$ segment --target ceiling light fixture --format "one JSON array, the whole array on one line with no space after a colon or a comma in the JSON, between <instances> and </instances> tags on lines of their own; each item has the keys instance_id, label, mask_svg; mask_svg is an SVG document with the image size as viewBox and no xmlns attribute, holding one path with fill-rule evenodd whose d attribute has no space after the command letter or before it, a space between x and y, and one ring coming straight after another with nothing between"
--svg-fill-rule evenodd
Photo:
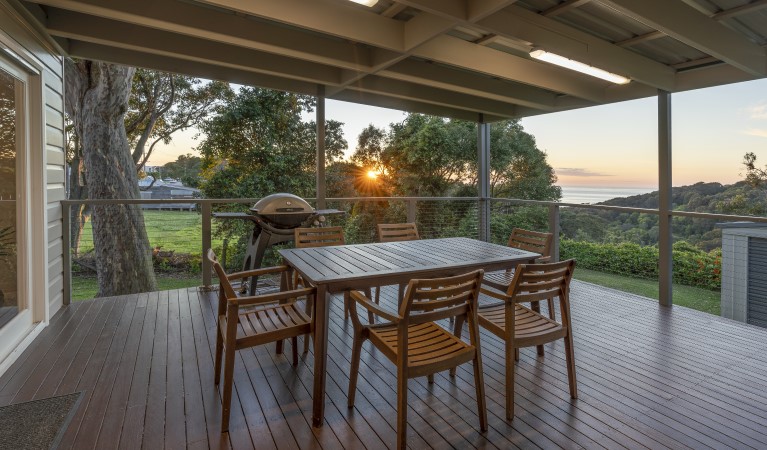
<instances>
[{"instance_id":1,"label":"ceiling light fixture","mask_svg":"<svg viewBox=\"0 0 767 450\"><path fill-rule=\"evenodd\" d=\"M586 74L611 82L617 84L627 84L631 81L629 78L612 73L559 55L538 49L530 52L529 55L533 58Z\"/></svg>"},{"instance_id":2,"label":"ceiling light fixture","mask_svg":"<svg viewBox=\"0 0 767 450\"><path fill-rule=\"evenodd\" d=\"M379 0L350 0L350 1L370 7L374 6L378 1Z\"/></svg>"}]
</instances>

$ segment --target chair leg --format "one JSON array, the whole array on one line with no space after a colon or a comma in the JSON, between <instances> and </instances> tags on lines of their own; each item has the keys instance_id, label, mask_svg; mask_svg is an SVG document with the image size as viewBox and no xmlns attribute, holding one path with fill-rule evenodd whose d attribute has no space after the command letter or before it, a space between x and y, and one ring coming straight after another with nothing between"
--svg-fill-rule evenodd
<instances>
[{"instance_id":1,"label":"chair leg","mask_svg":"<svg viewBox=\"0 0 767 450\"><path fill-rule=\"evenodd\" d=\"M514 351L514 358L515 362L518 362L520 357L520 350L517 348L515 348Z\"/></svg>"},{"instance_id":2,"label":"chair leg","mask_svg":"<svg viewBox=\"0 0 767 450\"><path fill-rule=\"evenodd\" d=\"M292 351L293 361L293 365L296 366L298 365L298 340L297 336L293 336L291 340Z\"/></svg>"},{"instance_id":3,"label":"chair leg","mask_svg":"<svg viewBox=\"0 0 767 450\"><path fill-rule=\"evenodd\" d=\"M398 367L397 392L397 448L404 450L406 449L407 437L407 411L408 381L407 374L403 367Z\"/></svg>"},{"instance_id":4,"label":"chair leg","mask_svg":"<svg viewBox=\"0 0 767 450\"><path fill-rule=\"evenodd\" d=\"M480 428L483 432L487 430L487 414L485 394L484 383L484 379L481 361L480 358L480 350L477 349L473 363L478 412L480 423Z\"/></svg>"},{"instance_id":5,"label":"chair leg","mask_svg":"<svg viewBox=\"0 0 767 450\"><path fill-rule=\"evenodd\" d=\"M363 343L363 339L360 333L355 331L351 359L351 365L349 377L348 402L348 407L351 408L354 406L356 391L356 387L360 362L361 356L361 348Z\"/></svg>"},{"instance_id":6,"label":"chair leg","mask_svg":"<svg viewBox=\"0 0 767 450\"><path fill-rule=\"evenodd\" d=\"M506 368L506 420L513 420L514 414L514 394L515 372L516 368L514 363L512 360L512 351L517 350L511 348L507 341L505 350Z\"/></svg>"},{"instance_id":7,"label":"chair leg","mask_svg":"<svg viewBox=\"0 0 767 450\"><path fill-rule=\"evenodd\" d=\"M226 346L224 358L224 389L222 403L222 416L221 429L222 433L228 431L233 383L233 374L235 358L234 352L235 354L234 344Z\"/></svg>"},{"instance_id":8,"label":"chair leg","mask_svg":"<svg viewBox=\"0 0 767 450\"><path fill-rule=\"evenodd\" d=\"M373 313L370 311L368 311L368 319L370 324L374 324L375 320ZM371 288L364 288L364 293L367 297L368 298L372 298L372 295ZM375 302L378 303L378 299L376 299Z\"/></svg>"},{"instance_id":9,"label":"chair leg","mask_svg":"<svg viewBox=\"0 0 767 450\"><path fill-rule=\"evenodd\" d=\"M427 380L428 384L433 384L434 382L434 374L428 374L427 376Z\"/></svg>"},{"instance_id":10,"label":"chair leg","mask_svg":"<svg viewBox=\"0 0 767 450\"><path fill-rule=\"evenodd\" d=\"M457 320L454 320L454 335L460 339L462 334L463 325L464 321L464 317L460 316ZM449 377L455 377L457 367L453 367L449 369ZM455 319L452 316L451 319Z\"/></svg>"},{"instance_id":11,"label":"chair leg","mask_svg":"<svg viewBox=\"0 0 767 450\"><path fill-rule=\"evenodd\" d=\"M575 367L575 362L572 335L568 329L568 334L564 337L565 346L565 350L568 374L568 380L571 398L577 399L577 385Z\"/></svg>"},{"instance_id":12,"label":"chair leg","mask_svg":"<svg viewBox=\"0 0 767 450\"><path fill-rule=\"evenodd\" d=\"M214 384L219 386L221 375L222 358L223 348L223 342L222 331L218 325L217 327L216 349L215 358L215 367Z\"/></svg>"},{"instance_id":13,"label":"chair leg","mask_svg":"<svg viewBox=\"0 0 767 450\"><path fill-rule=\"evenodd\" d=\"M312 317L313 313L313 297L307 295L306 301L305 312L308 316ZM304 346L303 353L305 354L309 352L310 341L312 334L308 333L303 336Z\"/></svg>"},{"instance_id":14,"label":"chair leg","mask_svg":"<svg viewBox=\"0 0 767 450\"><path fill-rule=\"evenodd\" d=\"M534 312L539 313L540 313L540 305L539 301L533 301L535 302L531 302L531 308ZM544 356L544 347L543 345L540 345L536 346L538 356Z\"/></svg>"},{"instance_id":15,"label":"chair leg","mask_svg":"<svg viewBox=\"0 0 767 450\"><path fill-rule=\"evenodd\" d=\"M350 302L350 295L348 291L344 291L344 320L346 320L349 318Z\"/></svg>"},{"instance_id":16,"label":"chair leg","mask_svg":"<svg viewBox=\"0 0 767 450\"><path fill-rule=\"evenodd\" d=\"M554 301L553 298L549 298L548 300L549 318L553 320L556 320L556 313L554 305Z\"/></svg>"}]
</instances>

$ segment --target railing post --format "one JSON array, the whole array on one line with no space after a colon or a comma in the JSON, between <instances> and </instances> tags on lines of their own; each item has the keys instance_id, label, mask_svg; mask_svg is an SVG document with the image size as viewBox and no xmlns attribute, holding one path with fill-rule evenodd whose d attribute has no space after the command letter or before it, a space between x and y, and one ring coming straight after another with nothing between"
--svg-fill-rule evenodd
<instances>
[{"instance_id":1,"label":"railing post","mask_svg":"<svg viewBox=\"0 0 767 450\"><path fill-rule=\"evenodd\" d=\"M203 284L206 288L212 285L211 278L211 265L207 258L207 250L211 248L212 242L211 237L212 223L211 225L212 210L210 201L203 200L201 203L202 227L202 268Z\"/></svg>"},{"instance_id":2,"label":"railing post","mask_svg":"<svg viewBox=\"0 0 767 450\"><path fill-rule=\"evenodd\" d=\"M558 205L549 205L549 232L553 234L551 253L551 262L556 262L560 260L560 220L560 210Z\"/></svg>"},{"instance_id":3,"label":"railing post","mask_svg":"<svg viewBox=\"0 0 767 450\"><path fill-rule=\"evenodd\" d=\"M415 223L416 221L416 200L414 199L408 199L407 202L407 222L411 223Z\"/></svg>"},{"instance_id":4,"label":"railing post","mask_svg":"<svg viewBox=\"0 0 767 450\"><path fill-rule=\"evenodd\" d=\"M62 203L63 214L62 219L63 261L63 305L69 305L71 302L72 292L71 288L72 284L72 264L71 241L71 205L67 203Z\"/></svg>"},{"instance_id":5,"label":"railing post","mask_svg":"<svg viewBox=\"0 0 767 450\"><path fill-rule=\"evenodd\" d=\"M478 138L477 142L478 156L478 177L479 217L479 239L483 241L491 241L490 224L490 125L484 122L484 116L480 113L478 123Z\"/></svg>"}]
</instances>

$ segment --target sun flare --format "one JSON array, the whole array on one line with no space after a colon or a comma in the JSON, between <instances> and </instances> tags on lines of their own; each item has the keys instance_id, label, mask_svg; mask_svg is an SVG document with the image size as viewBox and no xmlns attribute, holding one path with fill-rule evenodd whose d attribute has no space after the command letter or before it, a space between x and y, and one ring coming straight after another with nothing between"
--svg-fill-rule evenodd
<instances>
[{"instance_id":1,"label":"sun flare","mask_svg":"<svg viewBox=\"0 0 767 450\"><path fill-rule=\"evenodd\" d=\"M367 172L367 177L372 180L376 180L379 174L375 171L371 170Z\"/></svg>"}]
</instances>

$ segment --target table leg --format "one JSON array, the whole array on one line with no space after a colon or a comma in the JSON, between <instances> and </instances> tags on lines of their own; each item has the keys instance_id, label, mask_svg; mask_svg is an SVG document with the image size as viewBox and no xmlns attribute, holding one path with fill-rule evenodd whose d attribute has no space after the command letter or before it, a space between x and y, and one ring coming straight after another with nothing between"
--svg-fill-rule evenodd
<instances>
[{"instance_id":1,"label":"table leg","mask_svg":"<svg viewBox=\"0 0 767 450\"><path fill-rule=\"evenodd\" d=\"M328 332L329 310L330 299L324 284L317 286L317 293L314 305L314 377L313 400L313 409L312 424L316 427L321 427L324 420L326 369Z\"/></svg>"}]
</instances>

